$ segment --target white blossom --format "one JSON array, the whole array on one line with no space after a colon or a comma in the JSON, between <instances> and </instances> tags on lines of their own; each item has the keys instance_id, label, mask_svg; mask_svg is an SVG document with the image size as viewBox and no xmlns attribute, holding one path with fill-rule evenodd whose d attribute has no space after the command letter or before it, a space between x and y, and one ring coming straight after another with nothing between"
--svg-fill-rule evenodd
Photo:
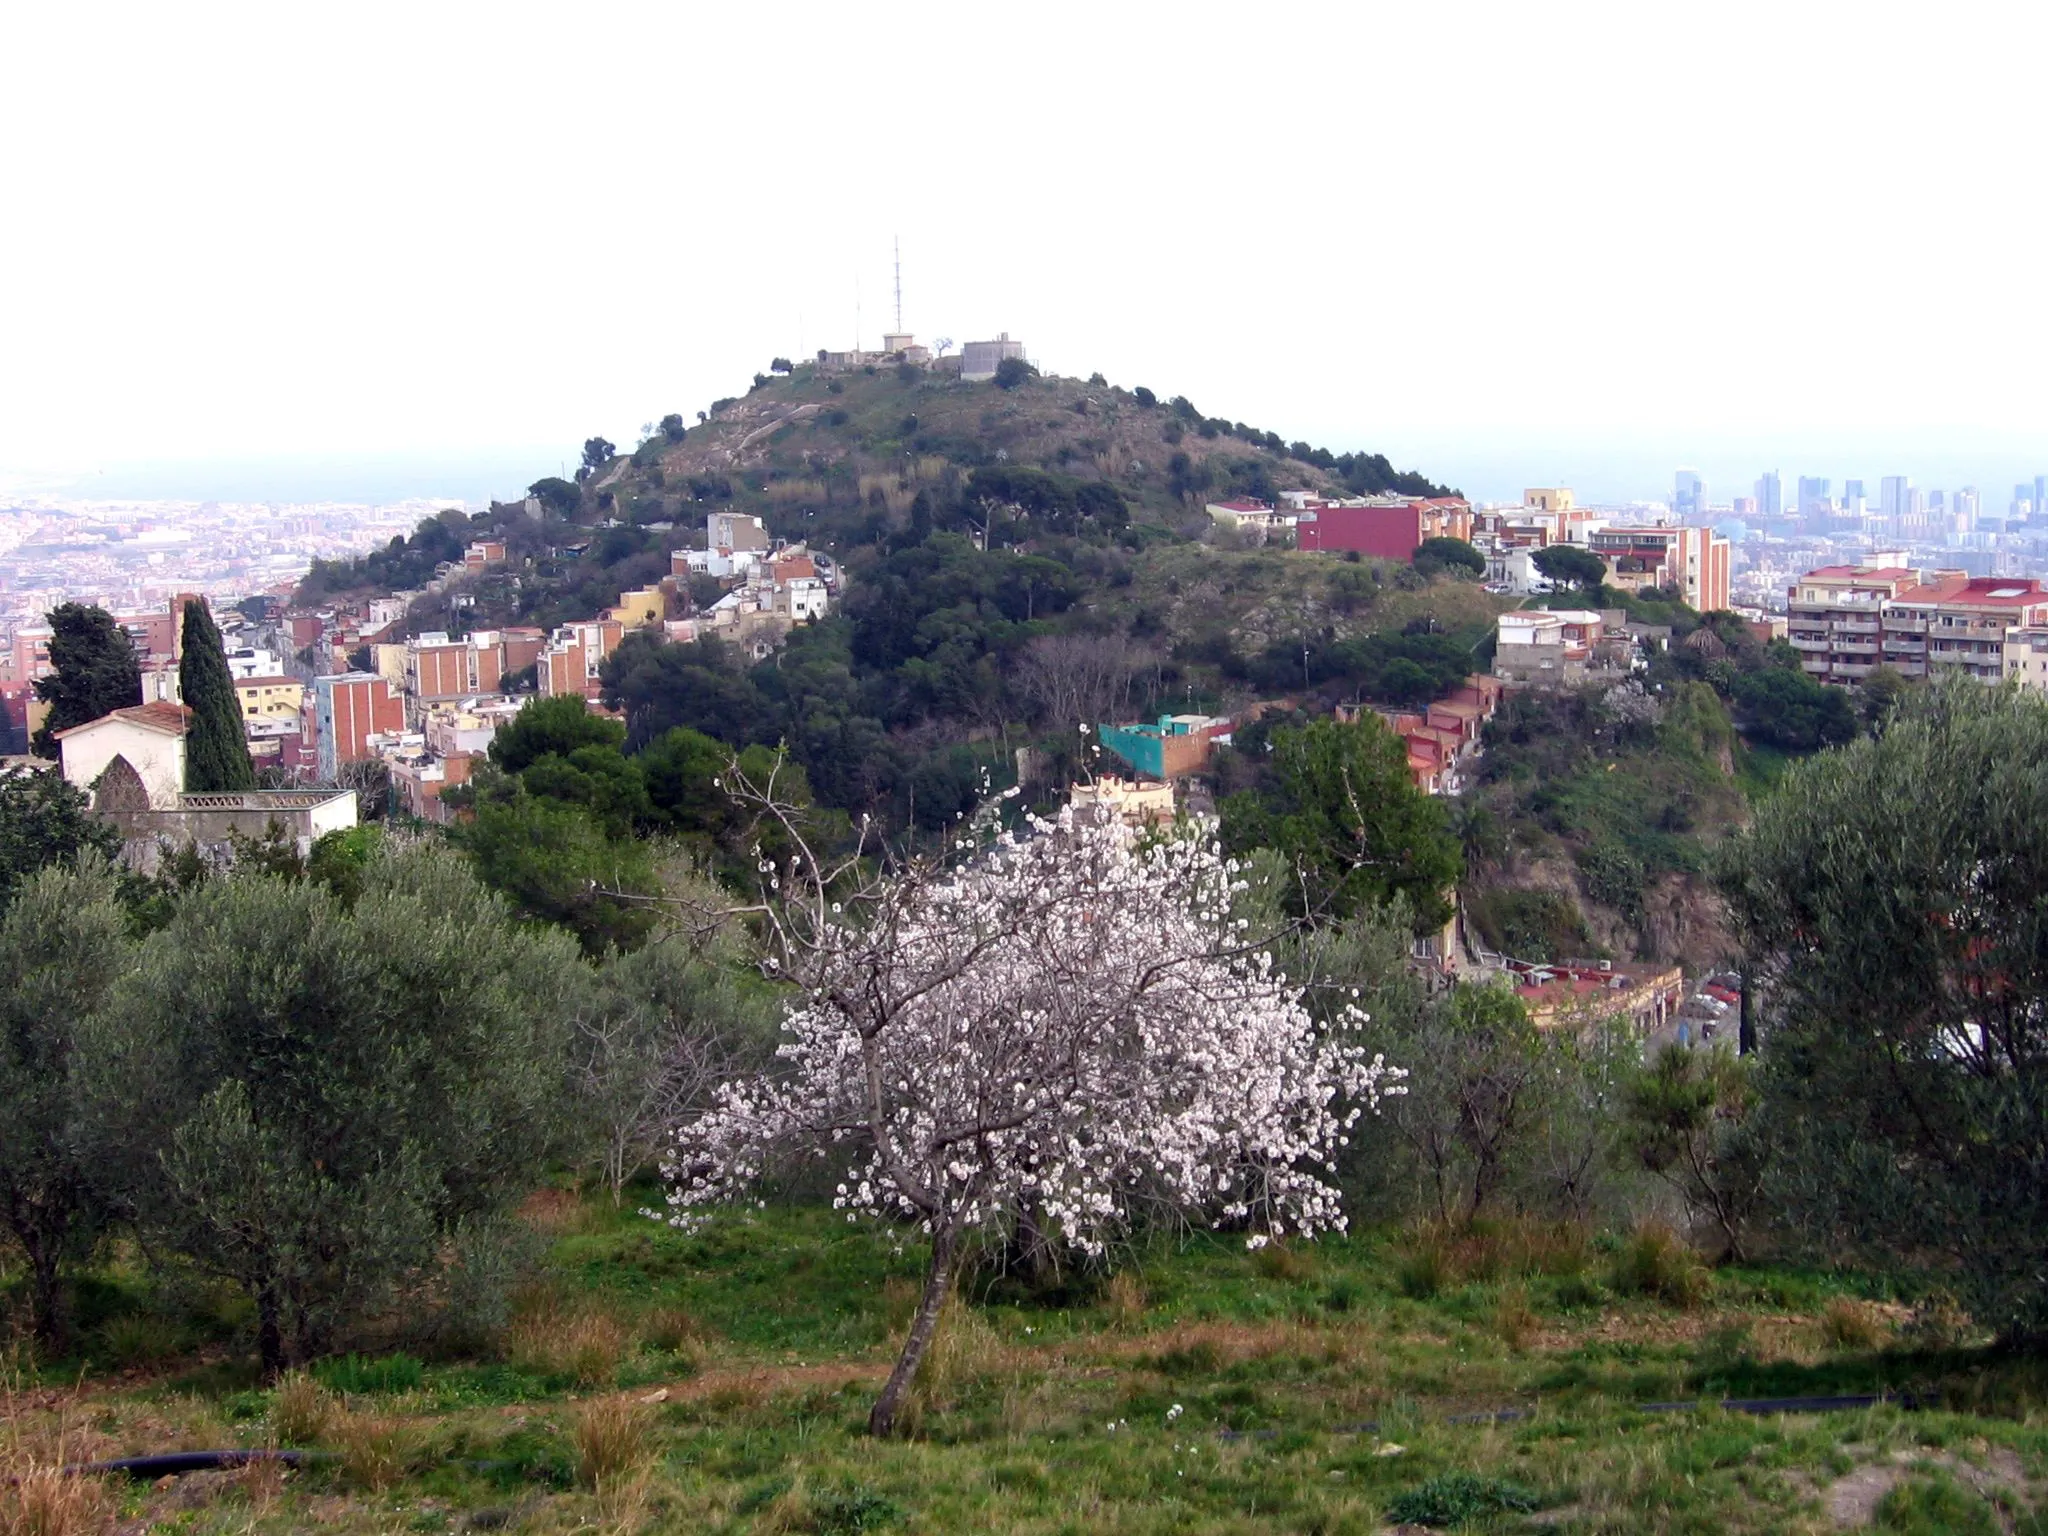
<instances>
[{"instance_id":1,"label":"white blossom","mask_svg":"<svg viewBox=\"0 0 2048 1536\"><path fill-rule=\"evenodd\" d=\"M886 885L850 920L837 902L783 969L804 984L784 1019L780 1073L723 1087L711 1112L682 1130L667 1163L672 1219L687 1226L699 1209L739 1194L790 1144L849 1137L859 1153L833 1203L875 1217L911 1217L950 1231L1006 1220L1026 1204L1077 1248L1095 1253L1140 1198L1251 1228L1250 1247L1281 1231L1308 1235L1345 1226L1336 1189L1326 1178L1343 1137L1400 1073L1349 1042L1346 1027L1321 1033L1264 952L1247 953L1228 904L1231 872L1212 845L1194 836L1138 842L1117 826L1068 813L944 868Z\"/></svg>"}]
</instances>

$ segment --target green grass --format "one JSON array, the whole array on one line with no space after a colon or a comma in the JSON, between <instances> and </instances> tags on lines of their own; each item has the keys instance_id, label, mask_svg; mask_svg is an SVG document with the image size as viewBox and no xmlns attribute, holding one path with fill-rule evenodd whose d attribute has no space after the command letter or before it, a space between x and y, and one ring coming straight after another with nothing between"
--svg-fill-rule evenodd
<instances>
[{"instance_id":1,"label":"green grass","mask_svg":"<svg viewBox=\"0 0 2048 1536\"><path fill-rule=\"evenodd\" d=\"M1404 1240L1382 1231L1254 1256L1226 1237L1153 1243L1126 1264L1137 1283L1066 1285L1039 1303L1017 1285L969 1284L990 1302L957 1306L910 1412L911 1437L879 1444L863 1435L864 1414L913 1299L921 1253L912 1241L813 1209L756 1209L687 1236L594 1201L554 1244L546 1281L558 1300L615 1314L632 1338L608 1383L580 1386L493 1359L341 1358L321 1367L337 1408L318 1444L345 1453L265 1490L252 1480L123 1490L132 1518L174 1518L183 1531L573 1529L816 1532L1377 1532L1398 1518L1464 1529L1593 1531L1825 1531L1825 1490L1857 1468L1894 1467L1900 1480L1878 1508L1880 1529L1964 1529L1986 1503L1956 1458L2001 1469L2013 1515L2031 1518L2033 1481L2048 1474L2048 1374L2040 1362L1989 1353L1830 1349L1818 1321L1827 1302L1859 1288L1826 1273L1763 1268L1715 1271L1689 1307L1615 1292L1596 1246L1513 1250L1507 1226L1462 1244L1426 1288L1403 1284ZM99 1454L270 1440L273 1395L257 1386L243 1354L216 1345L107 1380L85 1359L51 1367L45 1381L87 1383L40 1397L21 1422L33 1438L66 1412ZM1646 1413L1642 1405L1676 1398L1866 1392L1881 1388L1942 1391L1944 1410L1781 1417ZM578 1426L592 1399L622 1393L638 1412L638 1471L593 1488L579 1475ZM375 1433L389 1438L404 1475L373 1492L348 1450ZM687 1357L633 1332L653 1308L689 1320ZM1501 1287L1513 1284L1538 1321L1532 1337L1503 1338Z\"/></svg>"}]
</instances>

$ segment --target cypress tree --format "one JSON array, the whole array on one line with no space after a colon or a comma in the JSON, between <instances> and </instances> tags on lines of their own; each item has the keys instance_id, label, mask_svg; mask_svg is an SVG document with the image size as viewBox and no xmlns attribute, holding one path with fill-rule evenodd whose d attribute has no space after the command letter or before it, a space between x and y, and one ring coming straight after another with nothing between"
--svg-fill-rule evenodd
<instances>
[{"instance_id":1,"label":"cypress tree","mask_svg":"<svg viewBox=\"0 0 2048 1536\"><path fill-rule=\"evenodd\" d=\"M254 768L246 746L239 705L219 632L204 602L191 599L184 606L180 685L183 702L191 712L187 727L185 779L187 793L248 790L255 786Z\"/></svg>"},{"instance_id":2,"label":"cypress tree","mask_svg":"<svg viewBox=\"0 0 2048 1536\"><path fill-rule=\"evenodd\" d=\"M48 717L33 737L32 750L43 757L56 757L58 752L53 733L100 718L115 709L141 704L139 667L131 640L105 609L92 605L65 602L45 615L53 630L49 650L54 675L35 681L36 696L49 705Z\"/></svg>"}]
</instances>

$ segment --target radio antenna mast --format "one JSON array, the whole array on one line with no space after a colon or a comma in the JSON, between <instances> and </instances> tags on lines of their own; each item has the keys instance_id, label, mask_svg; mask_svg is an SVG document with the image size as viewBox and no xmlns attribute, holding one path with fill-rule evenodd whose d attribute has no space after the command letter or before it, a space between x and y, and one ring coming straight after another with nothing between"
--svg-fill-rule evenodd
<instances>
[{"instance_id":1,"label":"radio antenna mast","mask_svg":"<svg viewBox=\"0 0 2048 1536\"><path fill-rule=\"evenodd\" d=\"M901 281L900 237L894 237L895 273L895 286L894 290L896 331L899 335L903 332Z\"/></svg>"}]
</instances>

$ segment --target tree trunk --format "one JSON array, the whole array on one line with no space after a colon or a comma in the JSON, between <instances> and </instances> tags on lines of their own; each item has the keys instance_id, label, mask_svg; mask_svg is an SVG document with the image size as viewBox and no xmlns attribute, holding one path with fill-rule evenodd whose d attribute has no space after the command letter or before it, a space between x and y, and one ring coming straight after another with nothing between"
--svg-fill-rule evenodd
<instances>
[{"instance_id":1,"label":"tree trunk","mask_svg":"<svg viewBox=\"0 0 2048 1536\"><path fill-rule=\"evenodd\" d=\"M258 1312L258 1345L263 1379L269 1383L275 1383L284 1372L286 1362L279 1301L274 1283L266 1281L258 1285L256 1296Z\"/></svg>"},{"instance_id":2,"label":"tree trunk","mask_svg":"<svg viewBox=\"0 0 2048 1536\"><path fill-rule=\"evenodd\" d=\"M67 1341L66 1320L58 1273L57 1243L37 1241L25 1244L30 1262L32 1297L32 1327L39 1346L52 1357L62 1354Z\"/></svg>"},{"instance_id":3,"label":"tree trunk","mask_svg":"<svg viewBox=\"0 0 2048 1536\"><path fill-rule=\"evenodd\" d=\"M952 1286L957 1233L949 1227L934 1233L931 1261L922 1297L903 1349L870 1414L868 1432L877 1438L892 1435L900 1405L934 1336L941 1311Z\"/></svg>"}]
</instances>

